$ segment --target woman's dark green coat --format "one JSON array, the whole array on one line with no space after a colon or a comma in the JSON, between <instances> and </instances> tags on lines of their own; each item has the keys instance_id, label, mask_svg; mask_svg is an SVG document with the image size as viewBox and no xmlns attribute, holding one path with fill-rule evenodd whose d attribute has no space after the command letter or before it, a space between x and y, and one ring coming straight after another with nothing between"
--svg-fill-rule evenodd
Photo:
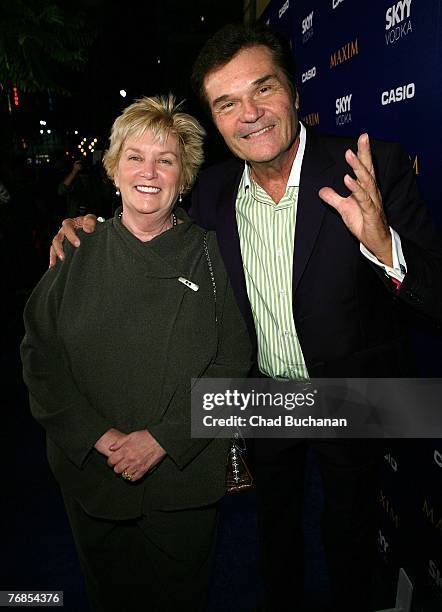
<instances>
[{"instance_id":1,"label":"woman's dark green coat","mask_svg":"<svg viewBox=\"0 0 442 612\"><path fill-rule=\"evenodd\" d=\"M93 516L112 519L134 518L151 509L176 509L200 506L214 502L223 495L227 447L226 440L191 439L190 434L190 397L191 377L241 377L247 374L250 362L250 347L245 325L236 305L213 234L209 232L208 241L216 282L216 309L211 279L203 247L204 232L181 211L177 214L184 222L144 244L126 229L116 217L99 226L93 234L80 234L81 246L76 249L67 245L65 261L46 273L31 296L25 310L26 335L22 347L25 381L29 388L32 414L46 430L49 463L59 484L79 501L85 510ZM147 428L168 453L155 471L134 484L125 481L107 466L106 459L93 448L97 439L112 426L126 432ZM195 292L179 281L182 276L199 287Z\"/></svg>"}]
</instances>

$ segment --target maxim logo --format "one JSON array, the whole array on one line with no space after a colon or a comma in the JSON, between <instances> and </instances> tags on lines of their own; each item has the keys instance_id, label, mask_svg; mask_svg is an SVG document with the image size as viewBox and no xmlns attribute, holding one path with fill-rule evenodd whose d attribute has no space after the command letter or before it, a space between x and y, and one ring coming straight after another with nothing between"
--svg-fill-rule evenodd
<instances>
[{"instance_id":1,"label":"maxim logo","mask_svg":"<svg viewBox=\"0 0 442 612\"><path fill-rule=\"evenodd\" d=\"M394 510L392 505L388 498L383 494L381 489L379 501L381 506L391 521L392 521L397 529L399 525L399 517L398 513Z\"/></svg>"},{"instance_id":2,"label":"maxim logo","mask_svg":"<svg viewBox=\"0 0 442 612\"><path fill-rule=\"evenodd\" d=\"M332 8L335 9L336 9L339 5L340 4L345 0L332 0Z\"/></svg>"},{"instance_id":3,"label":"maxim logo","mask_svg":"<svg viewBox=\"0 0 442 612\"><path fill-rule=\"evenodd\" d=\"M313 17L314 11L313 11L302 20L302 33L303 35L302 42L305 43L313 36Z\"/></svg>"},{"instance_id":4,"label":"maxim logo","mask_svg":"<svg viewBox=\"0 0 442 612\"><path fill-rule=\"evenodd\" d=\"M415 83L408 83L410 84L400 86L394 89L384 91L381 95L381 102L383 106L393 103L404 101L408 99L412 99L415 95Z\"/></svg>"},{"instance_id":5,"label":"maxim logo","mask_svg":"<svg viewBox=\"0 0 442 612\"><path fill-rule=\"evenodd\" d=\"M279 19L281 19L281 18L288 9L289 7L289 0L286 0L285 2L279 10Z\"/></svg>"},{"instance_id":6,"label":"maxim logo","mask_svg":"<svg viewBox=\"0 0 442 612\"><path fill-rule=\"evenodd\" d=\"M393 470L393 471L397 472L398 468L398 466L396 460L390 455L392 454L388 454L384 456L384 458L389 464Z\"/></svg>"},{"instance_id":7,"label":"maxim logo","mask_svg":"<svg viewBox=\"0 0 442 612\"><path fill-rule=\"evenodd\" d=\"M303 117L302 119L305 124L310 126L314 126L319 125L320 121L319 112L314 112L316 113L311 113Z\"/></svg>"},{"instance_id":8,"label":"maxim logo","mask_svg":"<svg viewBox=\"0 0 442 612\"><path fill-rule=\"evenodd\" d=\"M442 590L442 577L439 569L434 561L430 560L429 563L429 567L428 569L430 577L434 580L435 584L438 588Z\"/></svg>"},{"instance_id":9,"label":"maxim logo","mask_svg":"<svg viewBox=\"0 0 442 612\"><path fill-rule=\"evenodd\" d=\"M303 83L315 77L316 75L316 67L312 67L312 68L302 74L302 81Z\"/></svg>"},{"instance_id":10,"label":"maxim logo","mask_svg":"<svg viewBox=\"0 0 442 612\"><path fill-rule=\"evenodd\" d=\"M336 99L335 103L336 125L339 126L352 122L351 111L351 107L352 93L347 95Z\"/></svg>"},{"instance_id":11,"label":"maxim logo","mask_svg":"<svg viewBox=\"0 0 442 612\"><path fill-rule=\"evenodd\" d=\"M442 468L442 454L437 450L435 450L434 453L434 460L438 466ZM416 155L416 159L417 161L417 157Z\"/></svg>"},{"instance_id":12,"label":"maxim logo","mask_svg":"<svg viewBox=\"0 0 442 612\"><path fill-rule=\"evenodd\" d=\"M335 52L331 54L330 59L330 69L335 67L347 61L359 53L358 46L358 38L353 41L349 42Z\"/></svg>"},{"instance_id":13,"label":"maxim logo","mask_svg":"<svg viewBox=\"0 0 442 612\"><path fill-rule=\"evenodd\" d=\"M410 17L412 0L401 0L386 10L386 14L385 39L387 45L395 43L402 38L412 32L412 23Z\"/></svg>"}]
</instances>

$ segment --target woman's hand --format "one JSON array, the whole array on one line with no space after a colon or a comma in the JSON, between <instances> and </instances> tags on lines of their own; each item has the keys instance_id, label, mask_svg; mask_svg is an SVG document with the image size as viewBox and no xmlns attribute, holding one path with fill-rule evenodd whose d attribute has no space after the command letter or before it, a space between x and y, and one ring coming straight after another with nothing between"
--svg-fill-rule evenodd
<instances>
[{"instance_id":1,"label":"woman's hand","mask_svg":"<svg viewBox=\"0 0 442 612\"><path fill-rule=\"evenodd\" d=\"M110 446L122 439L127 435L120 431L115 428L111 428L102 435L97 441L94 446L96 450L107 457L109 457L112 453Z\"/></svg>"},{"instance_id":2,"label":"woman's hand","mask_svg":"<svg viewBox=\"0 0 442 612\"><path fill-rule=\"evenodd\" d=\"M167 453L164 449L150 433L148 430L140 430L122 436L108 448L111 452L108 458L108 465L113 468L118 475L124 472L129 475L132 482L140 479L163 459Z\"/></svg>"}]
</instances>

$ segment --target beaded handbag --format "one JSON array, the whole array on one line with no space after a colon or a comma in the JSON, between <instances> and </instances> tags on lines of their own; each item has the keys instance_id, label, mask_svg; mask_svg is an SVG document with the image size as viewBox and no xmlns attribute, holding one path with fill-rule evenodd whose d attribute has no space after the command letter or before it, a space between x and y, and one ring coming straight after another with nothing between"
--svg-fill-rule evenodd
<instances>
[{"instance_id":1,"label":"beaded handbag","mask_svg":"<svg viewBox=\"0 0 442 612\"><path fill-rule=\"evenodd\" d=\"M230 493L247 490L253 488L253 478L246 460L246 447L245 440L238 432L231 441L231 444L227 461L226 478L226 489L228 493Z\"/></svg>"}]
</instances>

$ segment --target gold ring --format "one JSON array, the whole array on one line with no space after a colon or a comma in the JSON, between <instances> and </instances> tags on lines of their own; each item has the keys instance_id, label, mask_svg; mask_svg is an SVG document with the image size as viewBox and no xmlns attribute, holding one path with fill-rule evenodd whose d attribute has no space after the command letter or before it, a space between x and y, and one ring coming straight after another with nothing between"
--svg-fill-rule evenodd
<instances>
[{"instance_id":1,"label":"gold ring","mask_svg":"<svg viewBox=\"0 0 442 612\"><path fill-rule=\"evenodd\" d=\"M126 468L121 474L122 478L126 480L131 481L133 477L133 476L128 473Z\"/></svg>"}]
</instances>

